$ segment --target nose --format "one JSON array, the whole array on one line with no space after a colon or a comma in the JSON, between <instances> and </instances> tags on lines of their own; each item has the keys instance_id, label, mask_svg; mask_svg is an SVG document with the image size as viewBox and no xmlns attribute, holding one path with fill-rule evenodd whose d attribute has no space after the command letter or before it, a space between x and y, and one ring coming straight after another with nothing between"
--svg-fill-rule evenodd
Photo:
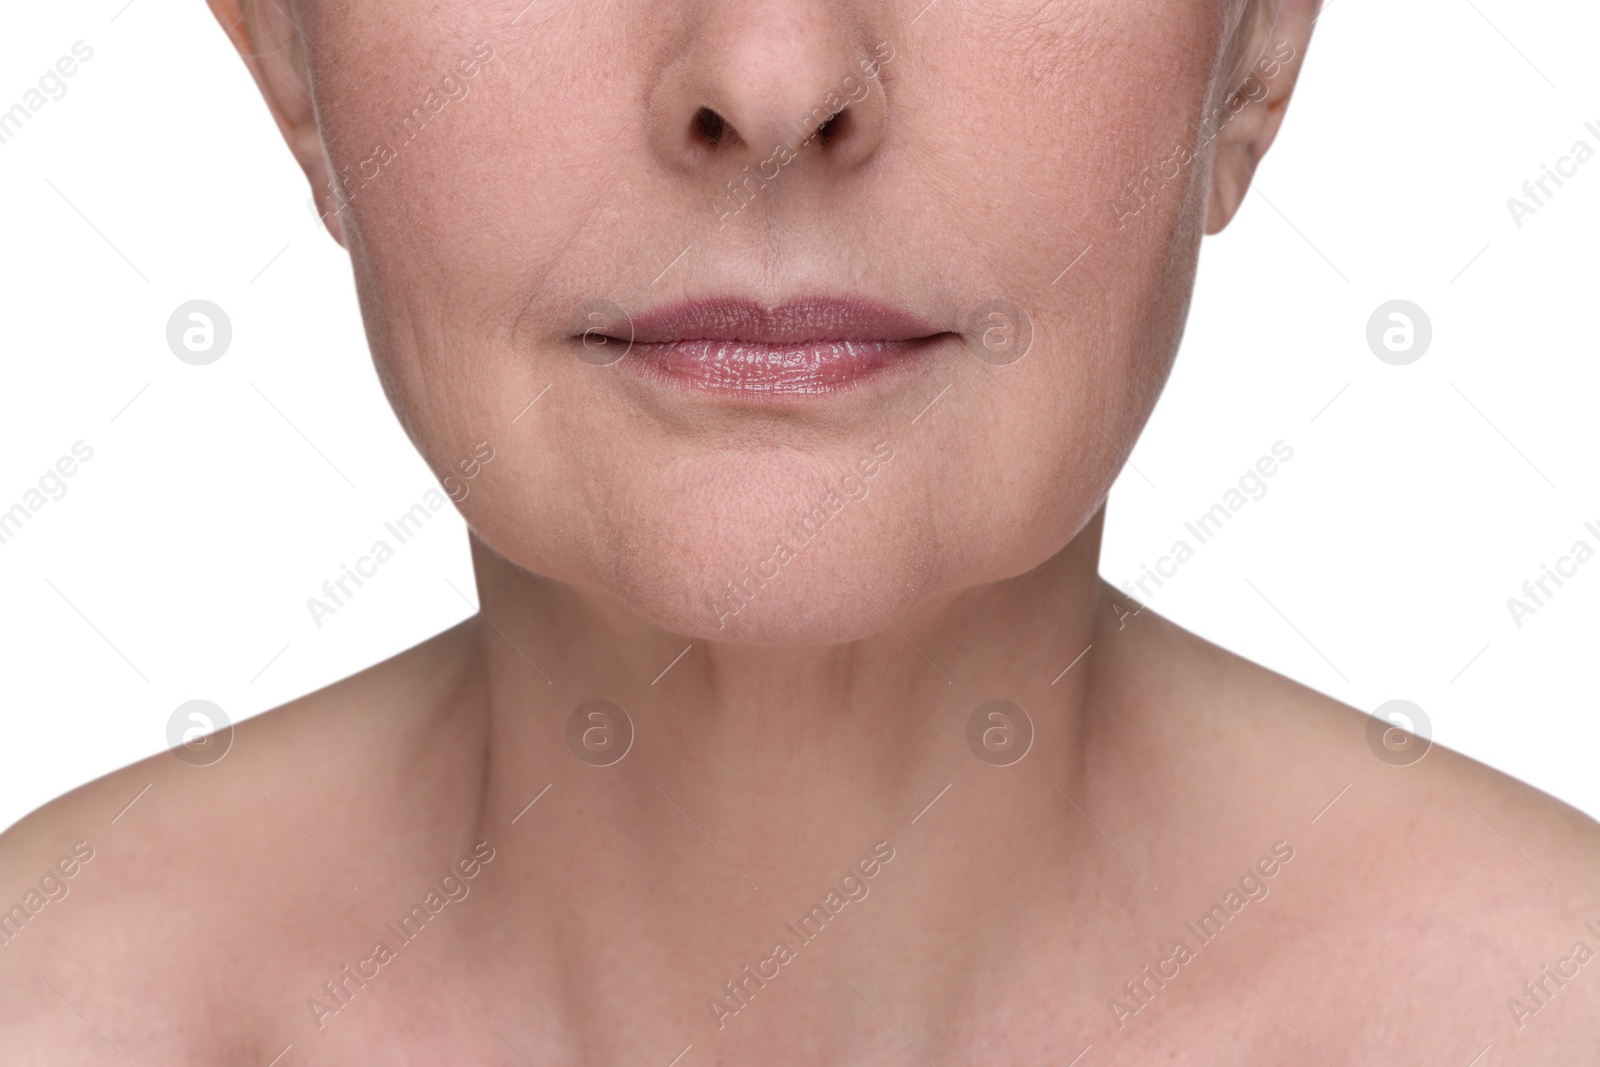
<instances>
[{"instance_id":1,"label":"nose","mask_svg":"<svg viewBox=\"0 0 1600 1067\"><path fill-rule=\"evenodd\" d=\"M745 165L770 180L780 167L844 173L868 161L883 139L889 103L881 81L882 66L893 57L892 45L841 19L831 0L678 0L664 9L665 17L684 21L681 44L667 60L650 95L651 146L660 161L670 169L692 175L738 171Z\"/></svg>"}]
</instances>

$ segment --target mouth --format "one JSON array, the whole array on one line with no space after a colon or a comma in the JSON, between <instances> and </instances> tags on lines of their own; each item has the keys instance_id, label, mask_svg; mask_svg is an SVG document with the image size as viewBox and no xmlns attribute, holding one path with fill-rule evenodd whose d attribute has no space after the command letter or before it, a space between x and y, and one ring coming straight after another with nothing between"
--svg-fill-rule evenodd
<instances>
[{"instance_id":1,"label":"mouth","mask_svg":"<svg viewBox=\"0 0 1600 1067\"><path fill-rule=\"evenodd\" d=\"M735 395L747 399L827 396L912 363L948 332L937 329L906 312L869 302L818 297L768 307L744 298L697 300L650 311L607 331L605 335L628 346L626 362L644 376L685 387Z\"/></svg>"}]
</instances>

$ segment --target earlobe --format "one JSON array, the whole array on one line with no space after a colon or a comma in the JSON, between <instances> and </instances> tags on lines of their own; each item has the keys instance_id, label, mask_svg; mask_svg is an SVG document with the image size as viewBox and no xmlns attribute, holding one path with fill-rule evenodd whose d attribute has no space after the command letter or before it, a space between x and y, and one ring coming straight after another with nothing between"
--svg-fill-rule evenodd
<instances>
[{"instance_id":1,"label":"earlobe","mask_svg":"<svg viewBox=\"0 0 1600 1067\"><path fill-rule=\"evenodd\" d=\"M348 248L343 228L342 213L342 204L332 191L332 182L327 177L326 167L319 162L314 168L307 168L307 176L312 185L315 200L320 218L335 241L343 247Z\"/></svg>"},{"instance_id":2,"label":"earlobe","mask_svg":"<svg viewBox=\"0 0 1600 1067\"><path fill-rule=\"evenodd\" d=\"M1258 164L1276 138L1295 85L1321 0L1251 0L1247 16L1239 28L1243 44L1236 52L1244 57L1244 63L1232 62L1226 79L1218 83L1229 88L1220 105L1212 110L1218 126L1206 223L1206 234L1219 233L1234 216L1246 196Z\"/></svg>"},{"instance_id":3,"label":"earlobe","mask_svg":"<svg viewBox=\"0 0 1600 1067\"><path fill-rule=\"evenodd\" d=\"M344 202L337 192L324 155L319 133L314 122L302 129L299 135L309 143L291 148L310 182L318 214L334 240L342 246L348 248L343 228L343 214Z\"/></svg>"},{"instance_id":4,"label":"earlobe","mask_svg":"<svg viewBox=\"0 0 1600 1067\"><path fill-rule=\"evenodd\" d=\"M302 40L286 8L288 0L207 0L211 11L249 69L285 141L310 182L318 211L333 238L342 245L346 244L339 212L341 207L331 181L311 98L309 77Z\"/></svg>"}]
</instances>

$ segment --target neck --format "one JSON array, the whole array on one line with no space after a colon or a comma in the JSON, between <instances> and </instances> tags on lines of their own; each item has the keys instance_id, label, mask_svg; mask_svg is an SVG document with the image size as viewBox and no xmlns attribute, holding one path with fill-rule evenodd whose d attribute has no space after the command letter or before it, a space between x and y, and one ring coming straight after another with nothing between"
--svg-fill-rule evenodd
<instances>
[{"instance_id":1,"label":"neck","mask_svg":"<svg viewBox=\"0 0 1600 1067\"><path fill-rule=\"evenodd\" d=\"M488 709L477 836L497 846L500 908L481 908L495 944L532 944L552 962L547 997L587 988L616 994L616 974L594 969L592 945L632 945L631 982L670 976L676 1007L698 1019L710 994L753 952L794 936L787 926L875 850L896 858L868 888L876 896L845 926L860 932L806 965L812 981L838 985L874 951L942 975L935 962L965 959L984 946L1032 944L1026 909L993 909L993 895L1030 877L1051 886L1052 909L1093 896L1102 847L1071 806L1082 795L1086 708L1104 702L1090 646L1097 624L1111 630L1097 575L1099 515L1071 544L1030 573L942 598L867 639L830 647L773 649L692 642L643 623L601 595L532 575L474 544L483 618L469 632L477 645L473 699ZM1024 708L1033 733L1024 757L1011 764L1004 732L1021 724L985 716L971 731L974 711L996 699ZM634 734L624 756L612 763L625 727L616 711L593 706L571 727L575 709L599 698L623 710ZM923 989L928 1004L960 1003L959 989Z\"/></svg>"},{"instance_id":2,"label":"neck","mask_svg":"<svg viewBox=\"0 0 1600 1067\"><path fill-rule=\"evenodd\" d=\"M650 798L664 791L703 810L731 805L751 815L835 807L894 821L911 805L914 812L958 772L987 769L965 741L969 716L987 701L1007 700L1025 710L1036 734L1027 759L1011 768L1031 777L1033 768L1065 787L1073 776L1093 659L1087 656L1063 676L1060 672L1091 643L1100 601L1097 565L1101 519L1098 515L1064 550L1027 574L942 597L868 639L825 647L773 648L691 641L644 623L604 595L528 573L473 541L482 615L478 631L490 721L486 801L517 814L529 785L572 779ZM569 721L581 704L607 700L623 714L596 703L581 716L578 745L591 765L586 767L567 740ZM993 760L1005 756L1004 724L988 736ZM612 764L630 724L634 738L624 757Z\"/></svg>"}]
</instances>

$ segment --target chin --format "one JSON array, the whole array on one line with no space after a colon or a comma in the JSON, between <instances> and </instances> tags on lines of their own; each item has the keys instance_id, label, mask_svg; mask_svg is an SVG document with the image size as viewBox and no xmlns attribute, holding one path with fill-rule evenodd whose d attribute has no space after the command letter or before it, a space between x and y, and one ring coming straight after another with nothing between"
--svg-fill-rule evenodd
<instances>
[{"instance_id":1,"label":"chin","mask_svg":"<svg viewBox=\"0 0 1600 1067\"><path fill-rule=\"evenodd\" d=\"M653 509L626 524L633 551L617 564L615 590L632 611L657 626L699 639L749 645L830 645L857 640L886 628L885 616L896 617L927 596L940 569L927 532L930 516L920 514L894 480L895 454L891 445L868 442L841 460L827 462L792 452L709 458L677 467L644 502Z\"/></svg>"},{"instance_id":2,"label":"chin","mask_svg":"<svg viewBox=\"0 0 1600 1067\"><path fill-rule=\"evenodd\" d=\"M969 481L961 492L930 493L927 486L960 484L952 471L980 466L950 434L905 440L863 432L824 443L803 435L706 450L694 444L588 436L609 443L605 449L558 451L560 444L535 446L496 463L461 509L478 537L503 558L527 572L606 595L613 605L649 625L694 639L749 646L825 646L851 642L881 633L934 597L1026 573L1057 553L1096 510L1096 482L1058 464L1008 463L1012 478Z\"/></svg>"},{"instance_id":3,"label":"chin","mask_svg":"<svg viewBox=\"0 0 1600 1067\"><path fill-rule=\"evenodd\" d=\"M937 517L924 513L915 496L889 482L895 461L868 443L859 451L876 462L843 464L789 450L704 456L672 463L604 463L609 479L591 468L588 486L606 485L602 505L560 509L547 503L572 496L525 483L493 487L510 493L474 493L461 508L477 538L502 558L529 573L605 594L614 606L646 624L694 639L752 646L818 646L850 642L879 632L934 591L944 571L932 532Z\"/></svg>"}]
</instances>

